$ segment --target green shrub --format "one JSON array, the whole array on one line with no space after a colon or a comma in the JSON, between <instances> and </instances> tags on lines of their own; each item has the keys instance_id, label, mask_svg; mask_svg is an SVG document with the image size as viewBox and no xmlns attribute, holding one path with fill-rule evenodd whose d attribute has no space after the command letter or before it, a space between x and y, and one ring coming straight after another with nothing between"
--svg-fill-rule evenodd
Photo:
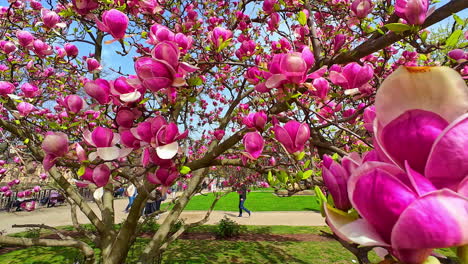
<instances>
[{"instance_id":1,"label":"green shrub","mask_svg":"<svg viewBox=\"0 0 468 264\"><path fill-rule=\"evenodd\" d=\"M147 220L147 221L141 224L140 231L144 233L151 233L156 232L159 228L160 225L158 224L156 219L152 217L148 219Z\"/></svg>"},{"instance_id":2,"label":"green shrub","mask_svg":"<svg viewBox=\"0 0 468 264\"><path fill-rule=\"evenodd\" d=\"M215 234L218 239L223 238L229 238L237 236L243 232L246 228L240 225L234 221L230 219L226 216L222 219L221 219L217 226L215 233Z\"/></svg>"}]
</instances>

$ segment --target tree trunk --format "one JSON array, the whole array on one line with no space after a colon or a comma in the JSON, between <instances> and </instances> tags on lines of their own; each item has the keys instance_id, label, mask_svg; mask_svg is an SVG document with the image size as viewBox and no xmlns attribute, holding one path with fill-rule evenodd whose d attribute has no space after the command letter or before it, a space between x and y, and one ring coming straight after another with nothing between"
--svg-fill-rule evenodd
<instances>
[{"instance_id":1,"label":"tree trunk","mask_svg":"<svg viewBox=\"0 0 468 264\"><path fill-rule=\"evenodd\" d=\"M202 181L208 169L205 168L200 170L195 171L187 187L187 188L181 196L157 231L150 242L145 248L142 253L138 262L142 264L160 263L162 257L162 253L161 246L163 245L167 238L172 226L176 223L180 216L180 215L190 200L190 199L195 193L198 187Z\"/></svg>"}]
</instances>

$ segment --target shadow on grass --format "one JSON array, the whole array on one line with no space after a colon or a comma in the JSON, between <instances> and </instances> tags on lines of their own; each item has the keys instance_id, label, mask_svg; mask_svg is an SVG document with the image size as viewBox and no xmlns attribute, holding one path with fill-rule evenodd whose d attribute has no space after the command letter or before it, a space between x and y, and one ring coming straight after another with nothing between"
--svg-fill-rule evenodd
<instances>
[{"instance_id":1,"label":"shadow on grass","mask_svg":"<svg viewBox=\"0 0 468 264\"><path fill-rule=\"evenodd\" d=\"M62 247L30 247L10 252L6 254L1 258L0 263L17 264L40 264L61 263L65 264L80 263L83 257L78 250L70 248Z\"/></svg>"},{"instance_id":2,"label":"shadow on grass","mask_svg":"<svg viewBox=\"0 0 468 264\"><path fill-rule=\"evenodd\" d=\"M222 241L187 240L183 241L177 241L164 255L163 263L308 263L292 255L283 248L270 243L260 242L244 242ZM213 251L214 247L217 250Z\"/></svg>"}]
</instances>

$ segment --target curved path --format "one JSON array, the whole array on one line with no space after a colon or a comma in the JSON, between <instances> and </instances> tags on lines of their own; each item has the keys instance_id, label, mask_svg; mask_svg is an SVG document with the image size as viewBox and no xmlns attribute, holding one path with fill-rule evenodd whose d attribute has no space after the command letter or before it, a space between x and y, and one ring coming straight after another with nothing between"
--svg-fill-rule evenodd
<instances>
[{"instance_id":1,"label":"curved path","mask_svg":"<svg viewBox=\"0 0 468 264\"><path fill-rule=\"evenodd\" d=\"M243 225L280 225L303 226L320 226L325 225L325 221L320 214L312 211L262 212L253 212L249 218L246 214L241 218L237 218L238 212L213 211L207 224L217 224L225 215ZM63 205L52 208L40 208L31 212L4 212L0 213L0 232L13 233L23 231L26 228L12 228L12 224L45 224L51 226L55 226L72 225L69 205ZM123 211L128 201L126 198L114 200L114 205L116 213L116 223L120 223L125 219L126 215ZM207 211L184 211L181 216L187 224L201 220L205 215ZM84 215L79 212L78 217L80 223L90 223ZM94 210L99 216L99 211L94 203L89 203ZM162 214L159 222L163 221L166 214Z\"/></svg>"}]
</instances>

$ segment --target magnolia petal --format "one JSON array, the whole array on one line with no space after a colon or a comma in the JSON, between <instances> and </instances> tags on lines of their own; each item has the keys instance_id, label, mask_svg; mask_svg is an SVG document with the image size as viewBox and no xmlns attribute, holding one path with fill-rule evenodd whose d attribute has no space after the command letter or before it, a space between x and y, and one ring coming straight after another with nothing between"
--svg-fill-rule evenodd
<instances>
[{"instance_id":1,"label":"magnolia petal","mask_svg":"<svg viewBox=\"0 0 468 264\"><path fill-rule=\"evenodd\" d=\"M327 219L327 223L335 234L342 239L351 242L359 244L365 246L388 246L370 224L363 219L357 219L352 217L348 215L333 209L327 204L325 204L324 207Z\"/></svg>"},{"instance_id":2,"label":"magnolia petal","mask_svg":"<svg viewBox=\"0 0 468 264\"><path fill-rule=\"evenodd\" d=\"M97 156L106 161L111 161L116 159L119 158L120 154L120 150L118 147L114 146L115 147L109 147L97 148L97 152L96 150Z\"/></svg>"},{"instance_id":3,"label":"magnolia petal","mask_svg":"<svg viewBox=\"0 0 468 264\"><path fill-rule=\"evenodd\" d=\"M275 74L266 80L265 85L268 89L277 88L281 83L283 81L287 80L287 77L283 74Z\"/></svg>"},{"instance_id":4,"label":"magnolia petal","mask_svg":"<svg viewBox=\"0 0 468 264\"><path fill-rule=\"evenodd\" d=\"M458 186L457 192L461 195L467 197L468 197L468 177L465 177L464 179Z\"/></svg>"},{"instance_id":5,"label":"magnolia petal","mask_svg":"<svg viewBox=\"0 0 468 264\"><path fill-rule=\"evenodd\" d=\"M322 170L322 177L324 182L333 198L334 203L337 208L344 211L348 211L352 207L348 197L347 186L347 174L344 168L335 162L333 162L328 170L325 166Z\"/></svg>"},{"instance_id":6,"label":"magnolia petal","mask_svg":"<svg viewBox=\"0 0 468 264\"><path fill-rule=\"evenodd\" d=\"M150 183L158 185L162 184L162 183L158 177L157 177L156 173L147 173L146 177L147 179Z\"/></svg>"},{"instance_id":7,"label":"magnolia petal","mask_svg":"<svg viewBox=\"0 0 468 264\"><path fill-rule=\"evenodd\" d=\"M108 166L104 164L100 164L94 168L92 178L93 178L93 182L99 187L105 186L108 182L110 177L111 172Z\"/></svg>"},{"instance_id":8,"label":"magnolia petal","mask_svg":"<svg viewBox=\"0 0 468 264\"><path fill-rule=\"evenodd\" d=\"M398 175L399 170L391 171L387 170L384 165L377 164L376 166L369 166L367 170L358 171L353 175L348 183L348 190L352 189L349 197L354 207L364 219L365 219L372 225L385 241L390 241L391 233L393 227L402 211L414 201L417 197L415 193L405 184L398 178L404 178Z\"/></svg>"},{"instance_id":9,"label":"magnolia petal","mask_svg":"<svg viewBox=\"0 0 468 264\"><path fill-rule=\"evenodd\" d=\"M410 249L412 250L404 249L392 249L392 254L405 264L436 264L434 263L426 262L426 261L431 254L433 250L431 249Z\"/></svg>"},{"instance_id":10,"label":"magnolia petal","mask_svg":"<svg viewBox=\"0 0 468 264\"><path fill-rule=\"evenodd\" d=\"M114 134L111 144L113 146L118 143L120 142L121 137L119 133L114 133Z\"/></svg>"},{"instance_id":11,"label":"magnolia petal","mask_svg":"<svg viewBox=\"0 0 468 264\"><path fill-rule=\"evenodd\" d=\"M85 188L89 186L90 182L86 181L81 181L74 179L73 180L74 182L77 187L81 188Z\"/></svg>"},{"instance_id":12,"label":"magnolia petal","mask_svg":"<svg viewBox=\"0 0 468 264\"><path fill-rule=\"evenodd\" d=\"M93 197L95 200L96 201L100 201L102 198L104 194L104 189L105 188L102 187L98 188L94 191L93 196Z\"/></svg>"},{"instance_id":13,"label":"magnolia petal","mask_svg":"<svg viewBox=\"0 0 468 264\"><path fill-rule=\"evenodd\" d=\"M140 92L136 90L136 91L130 93L122 94L119 97L121 101L126 102L134 102L138 100L141 96L141 94Z\"/></svg>"},{"instance_id":14,"label":"magnolia petal","mask_svg":"<svg viewBox=\"0 0 468 264\"><path fill-rule=\"evenodd\" d=\"M92 139L92 135L90 131L86 129L87 130L84 130L82 134L83 136L83 138L88 145L95 146L95 144L94 144Z\"/></svg>"},{"instance_id":15,"label":"magnolia petal","mask_svg":"<svg viewBox=\"0 0 468 264\"><path fill-rule=\"evenodd\" d=\"M403 211L393 229L391 240L393 249L423 249L440 248L456 246L468 244L468 198L460 195L448 189L444 189L432 192L416 200Z\"/></svg>"},{"instance_id":16,"label":"magnolia petal","mask_svg":"<svg viewBox=\"0 0 468 264\"><path fill-rule=\"evenodd\" d=\"M125 157L130 154L133 150L133 148L121 148L123 149L119 149L119 154L118 158L122 158Z\"/></svg>"},{"instance_id":17,"label":"magnolia petal","mask_svg":"<svg viewBox=\"0 0 468 264\"><path fill-rule=\"evenodd\" d=\"M433 191L437 190L436 189L432 183L425 177L410 167L407 161L405 161L405 166L407 174L412 186L418 195L421 196L429 192Z\"/></svg>"},{"instance_id":18,"label":"magnolia petal","mask_svg":"<svg viewBox=\"0 0 468 264\"><path fill-rule=\"evenodd\" d=\"M439 136L434 143L429 155L426 168L425 169L425 176L438 188L442 188L447 187L453 190L456 190L457 186L468 174L468 114L465 114L450 124Z\"/></svg>"},{"instance_id":19,"label":"magnolia petal","mask_svg":"<svg viewBox=\"0 0 468 264\"><path fill-rule=\"evenodd\" d=\"M93 152L88 155L88 159L91 161L93 161L98 157L98 153L97 152Z\"/></svg>"},{"instance_id":20,"label":"magnolia petal","mask_svg":"<svg viewBox=\"0 0 468 264\"><path fill-rule=\"evenodd\" d=\"M420 173L423 173L429 153L434 142L448 124L446 120L434 113L421 110L409 110L387 124L383 129L379 131L379 137L387 153L397 162L399 166L403 168L406 159L410 166Z\"/></svg>"},{"instance_id":21,"label":"magnolia petal","mask_svg":"<svg viewBox=\"0 0 468 264\"><path fill-rule=\"evenodd\" d=\"M169 144L157 147L156 150L157 155L162 159L170 159L174 157L177 154L179 146L177 142L178 141L176 141Z\"/></svg>"},{"instance_id":22,"label":"magnolia petal","mask_svg":"<svg viewBox=\"0 0 468 264\"><path fill-rule=\"evenodd\" d=\"M289 134L285 128L278 125L277 125L273 127L273 129L275 134L275 138L284 146L289 153L293 153L294 151L294 147L293 142Z\"/></svg>"},{"instance_id":23,"label":"magnolia petal","mask_svg":"<svg viewBox=\"0 0 468 264\"><path fill-rule=\"evenodd\" d=\"M430 111L438 114L449 122L451 122L468 110L468 89L465 82L456 71L448 67L404 67L402 66L388 76L377 91L375 102L377 117L384 126L399 116L406 111L412 109L418 109Z\"/></svg>"}]
</instances>

